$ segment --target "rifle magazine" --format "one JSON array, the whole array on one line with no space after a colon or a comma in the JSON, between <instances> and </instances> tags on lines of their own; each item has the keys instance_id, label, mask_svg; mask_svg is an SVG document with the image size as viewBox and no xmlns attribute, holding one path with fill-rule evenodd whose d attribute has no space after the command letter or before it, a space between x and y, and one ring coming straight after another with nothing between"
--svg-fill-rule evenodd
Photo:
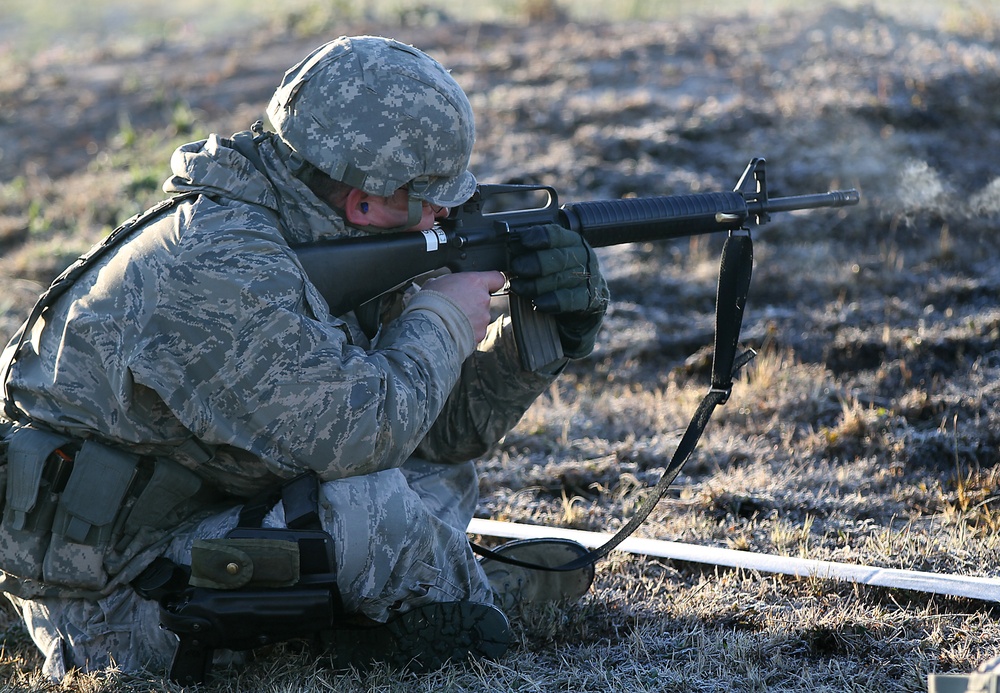
<instances>
[{"instance_id":1,"label":"rifle magazine","mask_svg":"<svg viewBox=\"0 0 1000 693\"><path fill-rule=\"evenodd\" d=\"M563 351L555 319L550 315L536 310L530 301L512 293L509 297L510 309L516 344L524 368L531 371L537 371L552 367L564 358Z\"/></svg>"}]
</instances>

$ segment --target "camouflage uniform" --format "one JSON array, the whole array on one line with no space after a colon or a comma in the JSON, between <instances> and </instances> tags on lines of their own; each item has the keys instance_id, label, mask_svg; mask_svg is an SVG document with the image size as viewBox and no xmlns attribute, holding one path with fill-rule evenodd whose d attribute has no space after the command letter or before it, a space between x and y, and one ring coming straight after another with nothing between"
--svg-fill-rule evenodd
<instances>
[{"instance_id":1,"label":"camouflage uniform","mask_svg":"<svg viewBox=\"0 0 1000 693\"><path fill-rule=\"evenodd\" d=\"M98 670L113 661L123 669L162 668L173 654L174 636L157 627L156 604L139 598L127 583L157 554L186 563L194 538L219 537L234 525L241 502L308 469L322 479L321 521L335 541L339 586L346 606L379 621L427 602L453 600L492 601L489 586L468 545L464 531L477 503L477 476L471 462L505 434L554 377L520 368L507 316L495 320L486 339L477 346L466 316L442 293L410 290L394 297L378 334L369 341L352 315L332 316L288 244L356 233L290 171L271 134L257 134L258 161L251 161L218 135L180 147L173 155L166 193L200 192L148 224L81 277L36 326L10 373L10 392L20 409L49 429L78 438L91 437L146 456L168 457L194 472L214 494L171 527L143 533L109 547L104 562L108 582L99 588L3 575L0 586L19 609L46 659L46 673L59 678L69 666ZM283 526L280 504L266 517L266 526Z\"/></svg>"}]
</instances>

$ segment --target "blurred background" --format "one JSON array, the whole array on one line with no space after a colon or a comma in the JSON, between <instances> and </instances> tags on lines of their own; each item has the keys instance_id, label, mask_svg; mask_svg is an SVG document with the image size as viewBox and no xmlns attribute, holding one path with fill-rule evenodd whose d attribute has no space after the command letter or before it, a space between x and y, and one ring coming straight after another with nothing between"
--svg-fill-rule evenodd
<instances>
[{"instance_id":1,"label":"blurred background","mask_svg":"<svg viewBox=\"0 0 1000 693\"><path fill-rule=\"evenodd\" d=\"M367 20L390 26L400 23L433 22L448 19L463 21L508 22L538 21L557 17L569 20L602 21L661 20L692 16L724 16L743 15L755 21L777 12L835 7L870 8L923 25L952 30L989 21L1000 14L1000 6L990 0L847 0L816 2L805 0L718 0L712 3L695 0L509 0L475 3L459 3L442 0L285 0L278 2L218 0L208 3L197 0L177 0L167 3L150 0L94 0L84 3L68 3L61 0L1 0L0 5L0 51L26 55L40 52L75 49L98 43L131 43L161 39L206 39L222 35L232 39L238 32L255 30L265 26L297 26L304 32L346 21Z\"/></svg>"}]
</instances>

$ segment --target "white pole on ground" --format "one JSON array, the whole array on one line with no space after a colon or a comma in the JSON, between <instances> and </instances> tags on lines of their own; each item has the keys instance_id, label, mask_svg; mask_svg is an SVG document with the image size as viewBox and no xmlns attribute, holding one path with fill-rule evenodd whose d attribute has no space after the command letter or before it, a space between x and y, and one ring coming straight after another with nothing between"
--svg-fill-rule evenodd
<instances>
[{"instance_id":1,"label":"white pole on ground","mask_svg":"<svg viewBox=\"0 0 1000 693\"><path fill-rule=\"evenodd\" d=\"M1000 579L935 573L868 566L756 553L669 541L629 537L617 546L616 550L648 556L804 577L811 577L851 582L867 585L895 588L1000 602ZM469 523L468 532L472 534L513 539L544 538L562 538L574 540L589 548L599 547L614 535L595 532L521 524L476 518Z\"/></svg>"}]
</instances>

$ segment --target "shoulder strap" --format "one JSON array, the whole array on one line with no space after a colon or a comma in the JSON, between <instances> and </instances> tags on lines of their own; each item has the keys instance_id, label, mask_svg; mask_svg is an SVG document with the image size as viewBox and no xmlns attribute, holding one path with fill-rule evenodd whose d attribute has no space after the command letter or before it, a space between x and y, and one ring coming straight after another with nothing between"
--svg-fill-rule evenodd
<instances>
[{"instance_id":1,"label":"shoulder strap","mask_svg":"<svg viewBox=\"0 0 1000 693\"><path fill-rule=\"evenodd\" d=\"M2 375L4 392L4 415L13 421L23 420L27 418L25 413L16 406L10 391L9 383L11 371L18 356L34 325L44 312L63 294L91 267L111 249L117 246L148 221L172 209L182 202L199 194L195 191L189 191L167 199L139 214L135 215L124 222L62 272L39 297L21 328L16 345L4 366Z\"/></svg>"},{"instance_id":2,"label":"shoulder strap","mask_svg":"<svg viewBox=\"0 0 1000 693\"><path fill-rule=\"evenodd\" d=\"M737 356L737 349L752 272L752 241L748 231L740 230L730 233L723 247L717 296L715 349L712 367L711 388L701 402L658 482L627 523L603 545L564 565L550 567L524 562L498 554L478 545L472 544L474 552L501 562L537 570L562 572L576 570L595 563L607 555L642 524L665 493L695 448L716 407L726 403L731 393L733 381L738 373L757 353L750 348Z\"/></svg>"}]
</instances>

